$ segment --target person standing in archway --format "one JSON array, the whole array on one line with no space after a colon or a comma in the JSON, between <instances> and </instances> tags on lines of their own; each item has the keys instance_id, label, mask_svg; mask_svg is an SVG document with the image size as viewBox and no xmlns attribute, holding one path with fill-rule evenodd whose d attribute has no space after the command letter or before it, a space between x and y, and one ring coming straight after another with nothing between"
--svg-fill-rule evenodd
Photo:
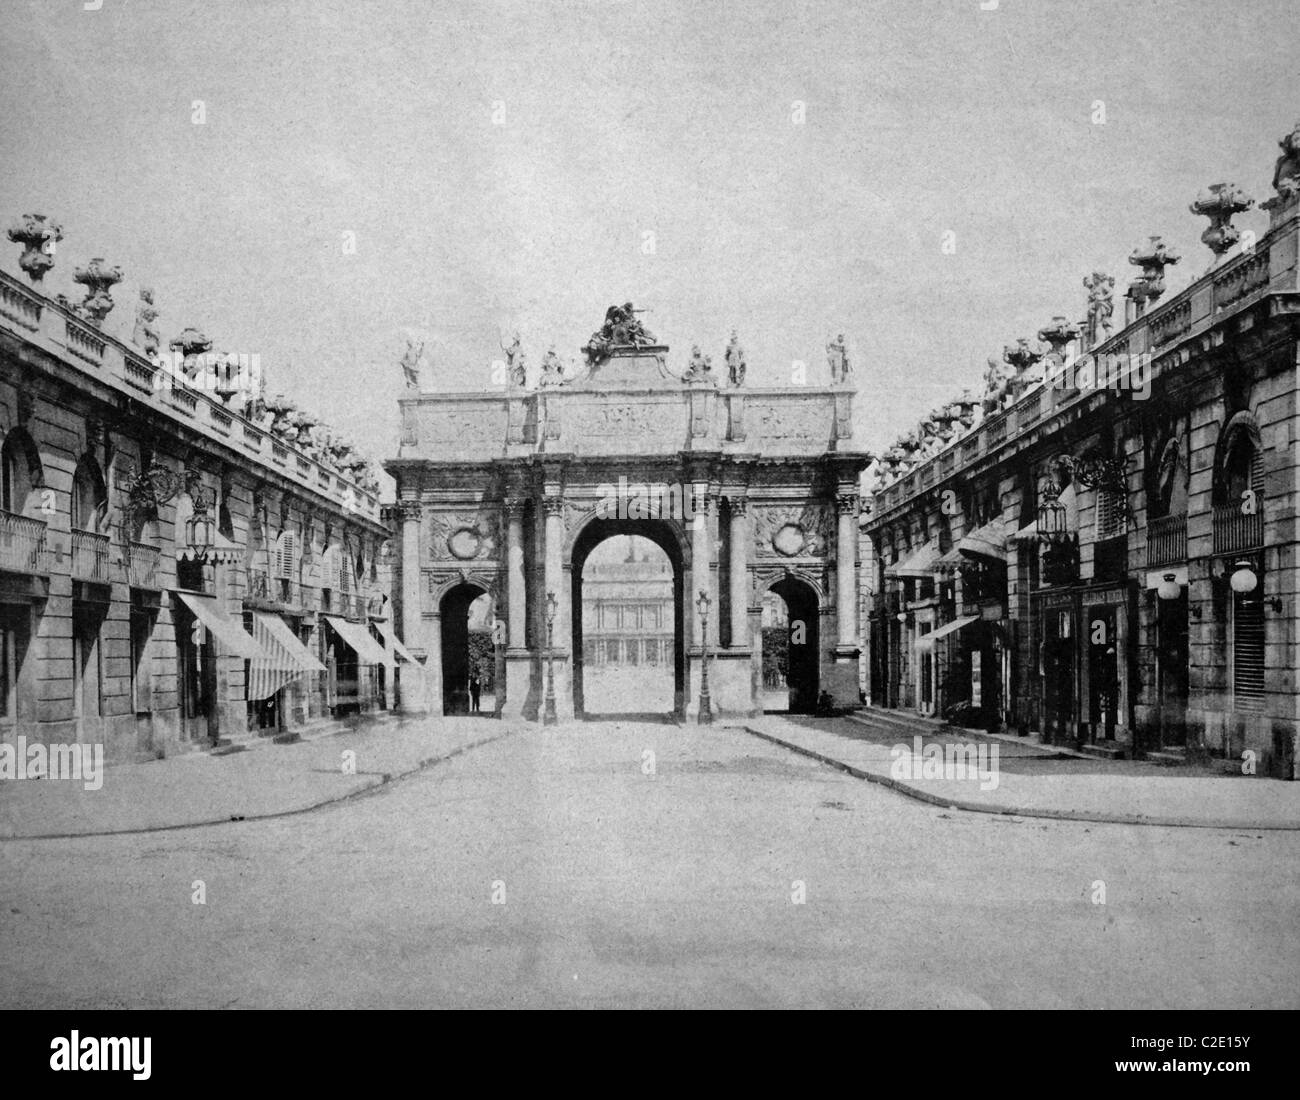
<instances>
[{"instance_id":1,"label":"person standing in archway","mask_svg":"<svg viewBox=\"0 0 1300 1100\"><path fill-rule=\"evenodd\" d=\"M469 685L471 700L471 713L480 713L481 682L478 670L475 668L471 673Z\"/></svg>"}]
</instances>

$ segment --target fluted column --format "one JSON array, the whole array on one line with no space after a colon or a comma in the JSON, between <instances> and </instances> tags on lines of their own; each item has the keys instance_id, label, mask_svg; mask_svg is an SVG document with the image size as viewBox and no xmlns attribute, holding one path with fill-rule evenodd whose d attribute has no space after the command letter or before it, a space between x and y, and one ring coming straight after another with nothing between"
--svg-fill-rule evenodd
<instances>
[{"instance_id":1,"label":"fluted column","mask_svg":"<svg viewBox=\"0 0 1300 1100\"><path fill-rule=\"evenodd\" d=\"M510 501L507 505L507 594L508 616L508 646L519 650L525 646L526 630L526 617L523 533L523 503L518 501Z\"/></svg>"},{"instance_id":2,"label":"fluted column","mask_svg":"<svg viewBox=\"0 0 1300 1100\"><path fill-rule=\"evenodd\" d=\"M856 494L848 494L837 497L838 527L837 552L837 601L838 645L842 648L855 648L858 644L856 624L856 593L857 523L856 519L857 499Z\"/></svg>"},{"instance_id":3,"label":"fluted column","mask_svg":"<svg viewBox=\"0 0 1300 1100\"><path fill-rule=\"evenodd\" d=\"M400 502L400 512L402 525L402 638L409 648L425 649L425 643L422 620L420 533L422 510L419 500L407 499Z\"/></svg>"},{"instance_id":4,"label":"fluted column","mask_svg":"<svg viewBox=\"0 0 1300 1100\"><path fill-rule=\"evenodd\" d=\"M748 648L750 644L748 629L748 591L747 558L748 543L747 502L744 497L730 499L731 511L729 541L729 593L731 629L731 645L735 648Z\"/></svg>"}]
</instances>

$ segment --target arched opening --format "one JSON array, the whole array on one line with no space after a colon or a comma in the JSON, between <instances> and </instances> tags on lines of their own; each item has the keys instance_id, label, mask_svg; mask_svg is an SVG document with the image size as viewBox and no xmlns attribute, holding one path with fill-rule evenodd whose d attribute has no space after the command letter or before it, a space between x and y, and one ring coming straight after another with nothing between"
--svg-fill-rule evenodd
<instances>
[{"instance_id":1,"label":"arched opening","mask_svg":"<svg viewBox=\"0 0 1300 1100\"><path fill-rule=\"evenodd\" d=\"M82 456L74 473L71 501L71 525L73 530L99 533L103 528L107 510L107 491L104 479L97 462L88 454Z\"/></svg>"},{"instance_id":2,"label":"arched opening","mask_svg":"<svg viewBox=\"0 0 1300 1100\"><path fill-rule=\"evenodd\" d=\"M495 712L496 665L493 632L493 598L481 585L466 581L456 585L443 595L440 606L443 713L448 716Z\"/></svg>"},{"instance_id":3,"label":"arched opening","mask_svg":"<svg viewBox=\"0 0 1300 1100\"><path fill-rule=\"evenodd\" d=\"M640 519L599 519L591 521L576 538L572 560L572 638L574 711L581 718L595 718L612 714L683 718L686 704L686 666L684 636L684 565L681 547L673 529L663 521Z\"/></svg>"},{"instance_id":4,"label":"arched opening","mask_svg":"<svg viewBox=\"0 0 1300 1100\"><path fill-rule=\"evenodd\" d=\"M587 556L582 572L581 631L583 681L581 689L584 709L592 714L675 714L675 638L674 570L669 556L652 541L637 535L607 537Z\"/></svg>"},{"instance_id":5,"label":"arched opening","mask_svg":"<svg viewBox=\"0 0 1300 1100\"><path fill-rule=\"evenodd\" d=\"M773 584L764 595L761 637L761 661L764 710L785 711L792 713L815 713L819 690L819 649L818 628L819 614L817 593L808 583L792 576L787 576Z\"/></svg>"},{"instance_id":6,"label":"arched opening","mask_svg":"<svg viewBox=\"0 0 1300 1100\"><path fill-rule=\"evenodd\" d=\"M36 518L39 514L41 490L44 486L43 469L35 445L25 430L19 428L7 433L0 451L2 470L0 488L0 509L8 513Z\"/></svg>"}]
</instances>

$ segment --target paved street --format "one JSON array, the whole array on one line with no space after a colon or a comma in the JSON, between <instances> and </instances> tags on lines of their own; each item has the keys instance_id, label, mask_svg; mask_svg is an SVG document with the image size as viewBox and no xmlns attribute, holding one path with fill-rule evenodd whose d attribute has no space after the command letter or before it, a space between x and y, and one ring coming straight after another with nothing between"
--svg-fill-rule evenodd
<instances>
[{"instance_id":1,"label":"paved street","mask_svg":"<svg viewBox=\"0 0 1300 1100\"><path fill-rule=\"evenodd\" d=\"M0 843L0 1007L838 1006L887 1007L1299 1007L1300 836L1294 833L1122 826L993 817L926 806L734 729L603 723L517 731L359 797L293 816L156 833ZM192 904L195 880L206 886L206 905Z\"/></svg>"}]
</instances>

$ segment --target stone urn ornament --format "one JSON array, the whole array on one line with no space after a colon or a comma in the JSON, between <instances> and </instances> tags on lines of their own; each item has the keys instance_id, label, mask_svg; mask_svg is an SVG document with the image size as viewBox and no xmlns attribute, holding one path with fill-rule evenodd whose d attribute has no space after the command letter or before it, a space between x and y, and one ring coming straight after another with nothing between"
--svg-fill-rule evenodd
<instances>
[{"instance_id":1,"label":"stone urn ornament","mask_svg":"<svg viewBox=\"0 0 1300 1100\"><path fill-rule=\"evenodd\" d=\"M1217 262L1240 240L1240 231L1230 224L1234 215L1247 211L1254 205L1254 200L1234 183L1216 183L1201 193L1188 209L1194 214L1209 218L1211 223L1200 238L1214 254Z\"/></svg>"},{"instance_id":2,"label":"stone urn ornament","mask_svg":"<svg viewBox=\"0 0 1300 1100\"><path fill-rule=\"evenodd\" d=\"M82 311L97 325L101 325L114 306L114 302L109 292L111 288L122 280L123 274L119 266L107 267L103 258L92 258L87 266L74 270L73 281L87 287L86 297L81 304Z\"/></svg>"},{"instance_id":3,"label":"stone urn ornament","mask_svg":"<svg viewBox=\"0 0 1300 1100\"><path fill-rule=\"evenodd\" d=\"M44 276L54 265L54 256L57 242L63 239L62 227L41 214L25 214L8 229L7 234L10 240L24 245L24 250L19 259L19 265L34 283L40 283Z\"/></svg>"},{"instance_id":4,"label":"stone urn ornament","mask_svg":"<svg viewBox=\"0 0 1300 1100\"><path fill-rule=\"evenodd\" d=\"M1164 273L1166 267L1180 262L1182 256L1167 248L1159 235L1150 236L1147 245L1133 250L1128 259L1129 263L1143 269L1140 279L1146 283L1147 291L1144 300L1149 300L1153 302L1163 294L1166 288ZM1133 284L1130 284L1130 292L1128 296L1138 301L1139 295L1133 293Z\"/></svg>"}]
</instances>

